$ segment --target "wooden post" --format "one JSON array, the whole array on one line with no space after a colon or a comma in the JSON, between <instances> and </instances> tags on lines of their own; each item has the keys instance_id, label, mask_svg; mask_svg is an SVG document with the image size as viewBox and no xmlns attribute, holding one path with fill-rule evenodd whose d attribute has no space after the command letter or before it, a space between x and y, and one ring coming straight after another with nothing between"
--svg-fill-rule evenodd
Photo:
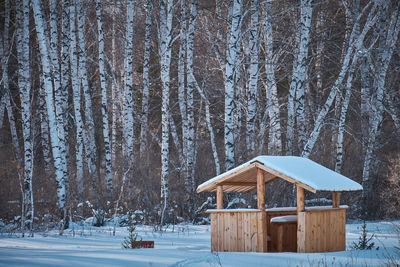
<instances>
[{"instance_id":1,"label":"wooden post","mask_svg":"<svg viewBox=\"0 0 400 267\"><path fill-rule=\"evenodd\" d=\"M297 191L297 215L301 212L305 210L304 192L304 188L298 185L296 185Z\"/></svg>"},{"instance_id":2,"label":"wooden post","mask_svg":"<svg viewBox=\"0 0 400 267\"><path fill-rule=\"evenodd\" d=\"M222 185L218 185L217 188L217 197L216 195L217 199L216 198L217 205L217 209L223 209L223 189Z\"/></svg>"},{"instance_id":3,"label":"wooden post","mask_svg":"<svg viewBox=\"0 0 400 267\"><path fill-rule=\"evenodd\" d=\"M339 208L340 204L340 192L332 192L332 207L335 208Z\"/></svg>"},{"instance_id":4,"label":"wooden post","mask_svg":"<svg viewBox=\"0 0 400 267\"><path fill-rule=\"evenodd\" d=\"M261 169L257 168L257 204L258 204L257 208L261 210L265 210L265 186L264 171Z\"/></svg>"}]
</instances>

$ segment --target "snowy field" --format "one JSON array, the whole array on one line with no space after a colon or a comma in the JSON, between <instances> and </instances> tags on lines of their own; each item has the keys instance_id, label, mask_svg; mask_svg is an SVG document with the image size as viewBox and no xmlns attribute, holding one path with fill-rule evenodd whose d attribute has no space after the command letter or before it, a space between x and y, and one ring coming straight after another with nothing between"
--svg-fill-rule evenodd
<instances>
[{"instance_id":1,"label":"snowy field","mask_svg":"<svg viewBox=\"0 0 400 267\"><path fill-rule=\"evenodd\" d=\"M361 223L346 224L347 240L347 251L342 252L305 254L285 253L210 253L210 226L185 225L171 226L163 232L155 232L151 226L138 226L137 231L142 240L155 240L155 249L121 249L121 243L128 234L127 227L117 228L116 236L112 236L112 227L74 226L75 230L68 229L63 236L58 235L57 230L44 233L36 233L33 238L21 238L16 234L4 233L0 235L0 266L253 266L392 266L399 266L400 262L399 240L391 222L367 222L368 234L375 233L375 247L371 250L352 250L350 245L360 237Z\"/></svg>"}]
</instances>

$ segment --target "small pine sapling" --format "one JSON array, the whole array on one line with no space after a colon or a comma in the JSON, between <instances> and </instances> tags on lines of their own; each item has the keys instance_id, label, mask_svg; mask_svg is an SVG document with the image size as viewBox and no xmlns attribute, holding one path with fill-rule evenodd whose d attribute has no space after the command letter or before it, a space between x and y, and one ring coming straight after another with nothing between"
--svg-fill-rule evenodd
<instances>
[{"instance_id":1,"label":"small pine sapling","mask_svg":"<svg viewBox=\"0 0 400 267\"><path fill-rule=\"evenodd\" d=\"M353 241L352 248L362 250L369 250L373 248L375 244L374 242L371 242L372 238L376 235L374 234L372 234L372 235L368 237L368 233L366 228L366 224L365 219L363 222L361 236L360 234L359 239L357 243ZM377 251L379 248L380 247L377 247Z\"/></svg>"},{"instance_id":2,"label":"small pine sapling","mask_svg":"<svg viewBox=\"0 0 400 267\"><path fill-rule=\"evenodd\" d=\"M122 244L123 249L124 248L139 248L140 246L139 242L137 241L138 235L135 231L135 227L133 224L132 219L132 215L130 211L129 214L129 229L128 227L129 234L127 238L126 236ZM141 242L141 239L140 240Z\"/></svg>"}]
</instances>

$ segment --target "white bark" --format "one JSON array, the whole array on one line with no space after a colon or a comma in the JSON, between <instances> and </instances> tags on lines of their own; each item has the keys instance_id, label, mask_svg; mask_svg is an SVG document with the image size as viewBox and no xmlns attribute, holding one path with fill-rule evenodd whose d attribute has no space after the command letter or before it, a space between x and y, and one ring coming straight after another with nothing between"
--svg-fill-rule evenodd
<instances>
[{"instance_id":1,"label":"white bark","mask_svg":"<svg viewBox=\"0 0 400 267\"><path fill-rule=\"evenodd\" d=\"M195 136L194 119L194 92L195 82L193 66L193 53L195 26L197 15L197 0L192 0L191 4L189 24L187 39L187 93L186 100L187 112L187 141L186 168L186 177L185 181L186 185L186 195L189 206L189 214L193 213L192 212L195 196L194 172L195 162L195 145L194 140Z\"/></svg>"},{"instance_id":2,"label":"white bark","mask_svg":"<svg viewBox=\"0 0 400 267\"><path fill-rule=\"evenodd\" d=\"M297 31L296 46L294 58L292 77L289 91L288 114L287 137L287 155L293 155L294 151L295 121L295 117L297 120L298 140L300 146L304 145L306 138L305 102L305 95L304 93L305 89L307 66L308 51L312 12L312 0L301 0L301 7L300 24Z\"/></svg>"},{"instance_id":3,"label":"white bark","mask_svg":"<svg viewBox=\"0 0 400 267\"><path fill-rule=\"evenodd\" d=\"M352 84L356 65L358 57L354 56L352 63L349 69L347 77L346 86L345 85L346 91L345 96L342 102L342 105L340 115L338 130L336 144L336 156L335 171L340 174L343 162L343 139L345 128L345 124L347 113L348 107L350 102L352 90Z\"/></svg>"},{"instance_id":4,"label":"white bark","mask_svg":"<svg viewBox=\"0 0 400 267\"><path fill-rule=\"evenodd\" d=\"M377 141L379 130L383 117L384 106L383 103L385 91L385 81L388 67L394 51L397 41L400 29L399 7L399 3L396 3L390 21L387 20L387 10L383 11L377 28L378 33L380 38L379 43L377 59L375 69L375 78L373 84L373 89L376 93L376 98L372 105L373 115L371 118L371 125L364 163L363 170L363 177L362 181L364 189L363 194L364 202L367 198L371 198L372 190L370 178L371 178L371 167L374 160L374 152ZM382 8L385 9L389 7L383 6Z\"/></svg>"},{"instance_id":5,"label":"white bark","mask_svg":"<svg viewBox=\"0 0 400 267\"><path fill-rule=\"evenodd\" d=\"M86 11L82 1L77 1L78 21L78 35L79 57L79 72L80 82L82 86L83 91L85 108L84 107L85 114L85 118L84 141L85 155L90 175L94 176L96 172L96 153L95 133L94 135L95 128L92 110L92 105L91 94L89 86L86 63L86 57L85 36L84 32ZM96 180L93 176L92 182Z\"/></svg>"},{"instance_id":6,"label":"white bark","mask_svg":"<svg viewBox=\"0 0 400 267\"><path fill-rule=\"evenodd\" d=\"M162 136L161 159L161 216L160 225L163 225L165 220L169 199L169 125L169 119L170 113L169 108L170 86L170 74L172 27L173 5L173 0L161 0L160 7L160 51L161 71L162 93Z\"/></svg>"},{"instance_id":7,"label":"white bark","mask_svg":"<svg viewBox=\"0 0 400 267\"><path fill-rule=\"evenodd\" d=\"M147 137L148 125L149 103L149 91L150 87L149 74L149 68L151 48L151 34L152 16L151 18L152 10L152 1L148 0L146 4L145 39L145 47L143 65L143 90L142 101L141 124L140 147L140 156L143 156L147 148Z\"/></svg>"},{"instance_id":8,"label":"white bark","mask_svg":"<svg viewBox=\"0 0 400 267\"><path fill-rule=\"evenodd\" d=\"M329 94L316 119L315 124L313 130L310 135L307 142L304 147L302 153L302 157L309 157L314 146L320 133L325 118L331 106L342 83L348 70L350 62L352 56L357 58L359 54L354 51L359 51L363 45L363 41L366 35L371 28L375 24L378 15L374 13L378 4L374 4L370 10L368 16L364 25L363 31L358 35L355 33L358 32L357 27L359 27L360 19L364 12L369 6L369 5L365 7L358 17L353 27L349 41L349 45L342 63L341 69Z\"/></svg>"},{"instance_id":9,"label":"white bark","mask_svg":"<svg viewBox=\"0 0 400 267\"><path fill-rule=\"evenodd\" d=\"M77 42L76 11L76 0L71 0L71 4L69 9L70 21L70 65L72 86L73 96L73 100L74 114L76 130L76 145L75 143L76 150L75 154L76 162L76 179L77 183L78 195L79 202L83 201L83 191L84 187L83 180L83 134L83 124L81 110L81 82L79 78L79 68L83 66L78 66Z\"/></svg>"},{"instance_id":10,"label":"white bark","mask_svg":"<svg viewBox=\"0 0 400 267\"><path fill-rule=\"evenodd\" d=\"M232 15L230 29L228 32L228 44L226 56L225 73L225 115L224 136L225 158L225 170L228 170L234 167L235 163L235 151L234 130L234 126L235 98L234 88L235 74L235 68L237 56L240 44L239 40L241 29L242 11L241 13L242 5L242 0L233 0Z\"/></svg>"},{"instance_id":11,"label":"white bark","mask_svg":"<svg viewBox=\"0 0 400 267\"><path fill-rule=\"evenodd\" d=\"M249 78L248 98L247 117L247 128L246 126L247 132L246 136L247 154L252 155L255 149L255 126L256 116L257 100L258 78L258 63L259 51L258 28L258 0L252 0L251 3L250 14L251 12L251 22L249 34L250 58L250 65L248 70Z\"/></svg>"},{"instance_id":12,"label":"white bark","mask_svg":"<svg viewBox=\"0 0 400 267\"><path fill-rule=\"evenodd\" d=\"M182 151L178 151L182 156L183 161L180 162L185 178L185 189L187 189L187 185L186 180L187 170L186 161L184 160L187 156L188 151L187 147L188 141L188 130L187 107L186 97L185 82L185 64L186 60L187 40L187 12L186 1L181 1L181 11L180 34L179 38L180 42L179 50L178 67L178 100L181 117L182 123Z\"/></svg>"},{"instance_id":13,"label":"white bark","mask_svg":"<svg viewBox=\"0 0 400 267\"><path fill-rule=\"evenodd\" d=\"M59 146L62 151L62 155L66 156L61 158L64 175L67 183L68 181L68 171L67 167L68 151L68 145L66 141L67 131L67 118L68 94L68 80L66 81L66 85L62 84L60 69L59 64L60 62L58 52L58 38L57 15L57 0L50 0L50 42L47 41L45 42L50 44L49 49L49 54L51 62L52 74L54 84L56 116L57 129L58 133L59 142ZM69 59L68 55L69 51L62 51L66 53L61 55L67 57L61 60L66 60L66 64L69 65ZM69 1L65 1L65 9L69 9ZM63 34L69 35L69 32L63 32ZM69 20L68 16L66 19Z\"/></svg>"},{"instance_id":14,"label":"white bark","mask_svg":"<svg viewBox=\"0 0 400 267\"><path fill-rule=\"evenodd\" d=\"M263 154L262 153L266 128L267 115L269 118L269 127L268 150L268 155L280 155L282 152L281 129L280 111L277 93L277 88L275 74L275 66L273 44L272 19L271 10L271 4L269 1L266 5L266 19L264 32L265 54L265 62L266 80L264 84L267 98L267 104L265 110L264 117L261 123L260 132L259 154Z\"/></svg>"},{"instance_id":15,"label":"white bark","mask_svg":"<svg viewBox=\"0 0 400 267\"><path fill-rule=\"evenodd\" d=\"M96 12L97 20L98 38L99 74L100 78L101 98L102 127L103 132L104 146L105 151L106 183L108 191L108 196L111 200L113 191L112 172L111 151L111 147L109 134L109 130L108 113L107 109L108 105L107 100L107 86L105 74L104 63L104 37L103 24L101 14L101 0L96 0Z\"/></svg>"},{"instance_id":16,"label":"white bark","mask_svg":"<svg viewBox=\"0 0 400 267\"><path fill-rule=\"evenodd\" d=\"M58 206L62 213L61 216L64 217L64 208L66 199L65 180L63 165L65 158L65 151L61 150L56 120L56 114L54 104L54 99L51 75L51 68L49 60L49 52L46 45L46 37L44 31L43 18L40 4L40 0L33 0L32 5L34 13L35 25L39 47L40 55L44 76L44 81L46 92L46 101L48 116L51 141L57 186Z\"/></svg>"},{"instance_id":17,"label":"white bark","mask_svg":"<svg viewBox=\"0 0 400 267\"><path fill-rule=\"evenodd\" d=\"M22 109L21 110L22 126L24 150L24 198L23 217L25 216L26 221L21 223L24 230L25 223L29 225L29 229L32 233L34 212L33 193L32 189L33 167L33 145L31 133L31 99L30 95L31 91L30 80L30 63L29 42L30 38L29 29L29 0L20 0L17 4L18 9L17 12L17 16L19 23L17 38L17 54L19 70L18 71L18 83Z\"/></svg>"},{"instance_id":18,"label":"white bark","mask_svg":"<svg viewBox=\"0 0 400 267\"><path fill-rule=\"evenodd\" d=\"M134 8L135 0L128 0L126 24L125 41L124 68L124 87L123 110L123 136L125 147L125 157L129 159L130 162L129 165L133 165L134 149L134 103L133 98L134 94L133 89L133 42L134 20ZM132 172L134 168L130 168Z\"/></svg>"},{"instance_id":19,"label":"white bark","mask_svg":"<svg viewBox=\"0 0 400 267\"><path fill-rule=\"evenodd\" d=\"M40 76L40 81L39 102L40 116L41 138L41 144L44 162L45 164L45 171L48 176L50 173L50 167L52 163L51 158L50 151L49 126L47 117L46 96L44 81L44 76L42 73Z\"/></svg>"}]
</instances>

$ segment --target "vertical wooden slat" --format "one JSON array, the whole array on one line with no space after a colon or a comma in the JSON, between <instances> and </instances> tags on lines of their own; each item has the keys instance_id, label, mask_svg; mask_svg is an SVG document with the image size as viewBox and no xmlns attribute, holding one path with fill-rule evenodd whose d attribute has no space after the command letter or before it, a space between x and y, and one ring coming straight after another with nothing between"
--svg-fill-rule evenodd
<instances>
[{"instance_id":1,"label":"vertical wooden slat","mask_svg":"<svg viewBox=\"0 0 400 267\"><path fill-rule=\"evenodd\" d=\"M229 232L228 230L229 236L229 251L238 251L237 238L238 233L237 230L237 213L231 212L228 217L229 217Z\"/></svg>"},{"instance_id":2,"label":"vertical wooden slat","mask_svg":"<svg viewBox=\"0 0 400 267\"><path fill-rule=\"evenodd\" d=\"M211 252L218 251L218 229L217 214L213 213L211 215Z\"/></svg>"},{"instance_id":3,"label":"vertical wooden slat","mask_svg":"<svg viewBox=\"0 0 400 267\"><path fill-rule=\"evenodd\" d=\"M257 197L258 209L265 210L265 185L264 172L262 169L258 168L257 169Z\"/></svg>"},{"instance_id":4,"label":"vertical wooden slat","mask_svg":"<svg viewBox=\"0 0 400 267\"><path fill-rule=\"evenodd\" d=\"M250 252L251 250L251 214L249 213L244 213L243 216L243 222L244 236L244 240L245 252Z\"/></svg>"},{"instance_id":5,"label":"vertical wooden slat","mask_svg":"<svg viewBox=\"0 0 400 267\"><path fill-rule=\"evenodd\" d=\"M216 202L217 200L217 209L223 209L223 187L222 185L218 185L216 191L217 189L217 194L216 198L217 196Z\"/></svg>"},{"instance_id":6,"label":"vertical wooden slat","mask_svg":"<svg viewBox=\"0 0 400 267\"><path fill-rule=\"evenodd\" d=\"M258 222L257 217L257 213L252 213L250 214L251 218L251 251L253 252L257 252L258 250L258 242L257 233L258 227L257 229Z\"/></svg>"},{"instance_id":7,"label":"vertical wooden slat","mask_svg":"<svg viewBox=\"0 0 400 267\"><path fill-rule=\"evenodd\" d=\"M298 215L300 211L301 212L305 210L304 192L304 188L300 187L302 186L297 185L296 187L297 191L297 213Z\"/></svg>"},{"instance_id":8,"label":"vertical wooden slat","mask_svg":"<svg viewBox=\"0 0 400 267\"><path fill-rule=\"evenodd\" d=\"M225 231L224 222L224 214L222 213L217 213L218 217L218 251L224 251L224 245L223 247L224 241L224 229Z\"/></svg>"},{"instance_id":9,"label":"vertical wooden slat","mask_svg":"<svg viewBox=\"0 0 400 267\"><path fill-rule=\"evenodd\" d=\"M244 226L243 217L244 213L240 212L237 215L237 251L242 252L246 251L245 250L244 241Z\"/></svg>"}]
</instances>

